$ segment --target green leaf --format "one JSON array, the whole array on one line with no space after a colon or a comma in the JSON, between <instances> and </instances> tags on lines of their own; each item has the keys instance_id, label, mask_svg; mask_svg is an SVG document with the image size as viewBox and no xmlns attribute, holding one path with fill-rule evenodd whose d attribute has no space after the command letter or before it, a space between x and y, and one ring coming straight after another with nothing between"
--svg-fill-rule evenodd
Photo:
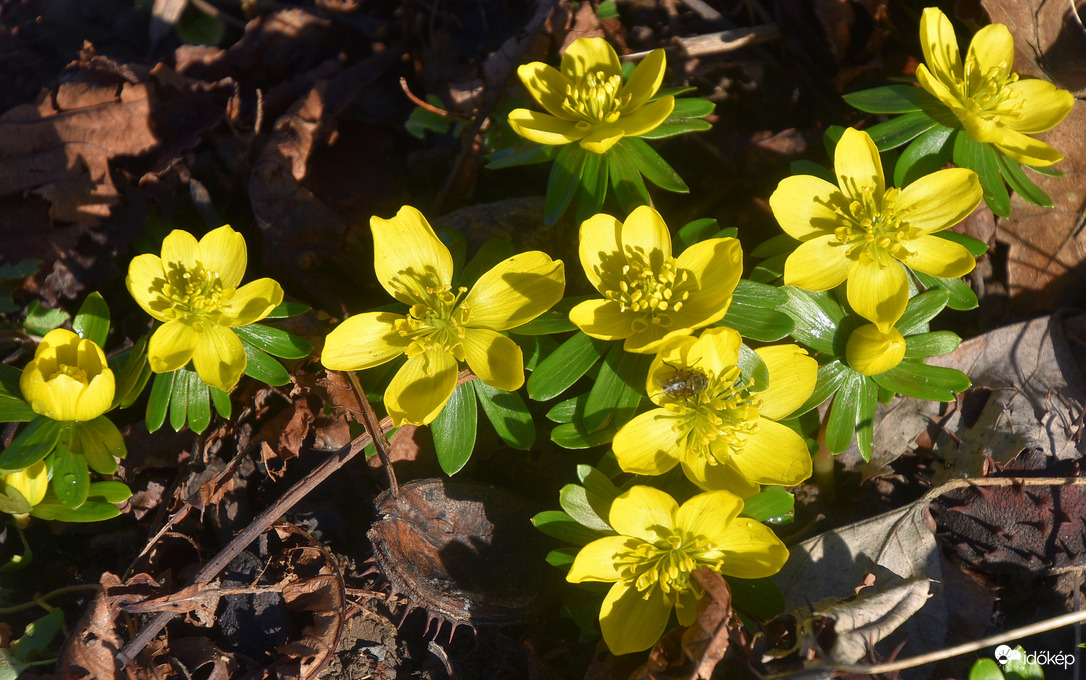
<instances>
[{"instance_id":1,"label":"green leaf","mask_svg":"<svg viewBox=\"0 0 1086 680\"><path fill-rule=\"evenodd\" d=\"M772 578L750 579L744 579L728 576L726 580L732 595L732 603L736 610L750 615L765 621L769 621L784 611L785 603L779 588Z\"/></svg>"},{"instance_id":2,"label":"green leaf","mask_svg":"<svg viewBox=\"0 0 1086 680\"><path fill-rule=\"evenodd\" d=\"M132 496L132 492L127 485L120 481L109 480L105 481L92 482L89 488L88 497L100 499L109 503L121 503L126 501Z\"/></svg>"},{"instance_id":3,"label":"green leaf","mask_svg":"<svg viewBox=\"0 0 1086 680\"><path fill-rule=\"evenodd\" d=\"M996 153L990 145L977 142L966 133L955 135L953 150L953 161L957 166L974 170L978 175L983 190L984 200L995 215L1002 217L1008 217L1010 213L1010 198L1003 177L1000 172Z\"/></svg>"},{"instance_id":4,"label":"green leaf","mask_svg":"<svg viewBox=\"0 0 1086 680\"><path fill-rule=\"evenodd\" d=\"M270 312L264 319L276 319L297 316L308 312L311 308L308 306L298 302L284 301Z\"/></svg>"},{"instance_id":5,"label":"green leaf","mask_svg":"<svg viewBox=\"0 0 1086 680\"><path fill-rule=\"evenodd\" d=\"M709 238L720 230L716 218L702 218L690 222L681 227L676 234L674 241L674 247L677 252L682 252L694 244Z\"/></svg>"},{"instance_id":6,"label":"green leaf","mask_svg":"<svg viewBox=\"0 0 1086 680\"><path fill-rule=\"evenodd\" d=\"M553 226L569 206L573 199L580 184L586 154L591 152L586 151L578 144L567 144L557 154L550 174L545 201L544 214L544 223L548 226Z\"/></svg>"},{"instance_id":7,"label":"green leaf","mask_svg":"<svg viewBox=\"0 0 1086 680\"><path fill-rule=\"evenodd\" d=\"M920 135L906 147L895 164L893 180L896 187L904 187L918 179L941 169L951 160L953 145L952 137L956 129L944 126L938 126Z\"/></svg>"},{"instance_id":8,"label":"green leaf","mask_svg":"<svg viewBox=\"0 0 1086 680\"><path fill-rule=\"evenodd\" d=\"M1012 190L1028 202L1038 206L1050 208L1054 206L1053 200L1027 176L1020 165L1000 152L996 152L995 156L998 166L1003 177Z\"/></svg>"},{"instance_id":9,"label":"green leaf","mask_svg":"<svg viewBox=\"0 0 1086 680\"><path fill-rule=\"evenodd\" d=\"M713 126L707 121L701 119L705 116L710 115L716 106L713 102L698 98L676 98L674 109L667 119L656 128L639 136L644 139L659 139L686 133L710 130Z\"/></svg>"},{"instance_id":10,"label":"green leaf","mask_svg":"<svg viewBox=\"0 0 1086 680\"><path fill-rule=\"evenodd\" d=\"M576 198L577 202L577 223L580 223L602 210L607 195L609 172L609 164L603 155L594 153L587 153Z\"/></svg>"},{"instance_id":11,"label":"green leaf","mask_svg":"<svg viewBox=\"0 0 1086 680\"><path fill-rule=\"evenodd\" d=\"M750 390L757 392L767 390L769 383L769 376L767 366L759 355L746 344L741 344L739 352L739 356L737 364L740 370L743 381L753 381Z\"/></svg>"},{"instance_id":12,"label":"green leaf","mask_svg":"<svg viewBox=\"0 0 1086 680\"><path fill-rule=\"evenodd\" d=\"M651 201L646 187L637 169L621 151L616 152L617 144L605 155L609 166L609 179L619 203L626 213L630 213L640 205L651 205Z\"/></svg>"},{"instance_id":13,"label":"green leaf","mask_svg":"<svg viewBox=\"0 0 1086 680\"><path fill-rule=\"evenodd\" d=\"M649 364L652 359L651 355L634 354L624 351L621 343L615 342L607 354L585 402L583 420L584 426L588 432L596 431L610 423L620 427L633 417L641 401Z\"/></svg>"},{"instance_id":14,"label":"green leaf","mask_svg":"<svg viewBox=\"0 0 1086 680\"><path fill-rule=\"evenodd\" d=\"M619 14L616 1L615 0L602 0L597 7L596 13L598 18L602 19L613 18L619 18Z\"/></svg>"},{"instance_id":15,"label":"green leaf","mask_svg":"<svg viewBox=\"0 0 1086 680\"><path fill-rule=\"evenodd\" d=\"M678 193L689 193L689 188L673 168L653 149L643 140L637 137L627 137L620 140L611 151L626 155L628 159L646 179L663 189Z\"/></svg>"},{"instance_id":16,"label":"green leaf","mask_svg":"<svg viewBox=\"0 0 1086 680\"><path fill-rule=\"evenodd\" d=\"M733 328L744 337L763 342L774 342L792 333L795 329L795 324L788 314L770 309L746 305L739 301L734 299L723 319L715 325Z\"/></svg>"},{"instance_id":17,"label":"green leaf","mask_svg":"<svg viewBox=\"0 0 1086 680\"><path fill-rule=\"evenodd\" d=\"M108 306L101 294L96 291L87 296L73 320L72 329L80 338L89 339L100 347L104 347L110 324L110 314Z\"/></svg>"},{"instance_id":18,"label":"green leaf","mask_svg":"<svg viewBox=\"0 0 1086 680\"><path fill-rule=\"evenodd\" d=\"M961 338L956 334L950 331L937 331L907 336L905 358L924 358L947 354L957 349L961 342Z\"/></svg>"},{"instance_id":19,"label":"green leaf","mask_svg":"<svg viewBox=\"0 0 1086 680\"><path fill-rule=\"evenodd\" d=\"M831 362L819 367L817 375L815 388L811 395L790 417L797 417L819 406L836 393L841 386L852 379L851 374L856 373L840 359L836 359Z\"/></svg>"},{"instance_id":20,"label":"green leaf","mask_svg":"<svg viewBox=\"0 0 1086 680\"><path fill-rule=\"evenodd\" d=\"M948 293L947 307L957 310L968 310L975 309L979 304L975 292L961 279L939 279L913 270L913 274L922 285L929 290L941 288Z\"/></svg>"},{"instance_id":21,"label":"green leaf","mask_svg":"<svg viewBox=\"0 0 1086 680\"><path fill-rule=\"evenodd\" d=\"M145 421L149 432L153 433L163 425L170 402L173 389L173 384L176 378L176 371L174 372L156 374L153 383L145 415Z\"/></svg>"},{"instance_id":22,"label":"green leaf","mask_svg":"<svg viewBox=\"0 0 1086 680\"><path fill-rule=\"evenodd\" d=\"M1065 173L1054 166L1037 167L1033 166L1024 165L1023 168L1028 168L1034 172L1043 176L1058 178L1064 177Z\"/></svg>"},{"instance_id":23,"label":"green leaf","mask_svg":"<svg viewBox=\"0 0 1086 680\"><path fill-rule=\"evenodd\" d=\"M788 296L788 303L780 309L794 321L795 327L791 333L794 339L812 349L827 354L834 354L834 345L836 335L845 313L828 292L815 293L791 286L785 286L781 288Z\"/></svg>"},{"instance_id":24,"label":"green leaf","mask_svg":"<svg viewBox=\"0 0 1086 680\"><path fill-rule=\"evenodd\" d=\"M511 447L520 450L529 450L535 441L536 432L534 423L525 403L517 392L506 392L485 384L482 380L474 380L469 382L473 387L485 414L502 440Z\"/></svg>"},{"instance_id":25,"label":"green leaf","mask_svg":"<svg viewBox=\"0 0 1086 680\"><path fill-rule=\"evenodd\" d=\"M111 407L127 408L138 398L150 377L151 371L147 358L147 350L149 335L145 334L139 338L133 346L116 357L111 367L114 371L116 389L113 403Z\"/></svg>"},{"instance_id":26,"label":"green leaf","mask_svg":"<svg viewBox=\"0 0 1086 680\"><path fill-rule=\"evenodd\" d=\"M740 279L733 293L733 300L749 306L770 309L776 309L788 303L789 299L788 295L778 287L755 282L744 279Z\"/></svg>"},{"instance_id":27,"label":"green leaf","mask_svg":"<svg viewBox=\"0 0 1086 680\"><path fill-rule=\"evenodd\" d=\"M247 356L247 363L243 374L272 386L287 385L290 381L290 374L280 363L263 351L252 344L242 337L242 343Z\"/></svg>"},{"instance_id":28,"label":"green leaf","mask_svg":"<svg viewBox=\"0 0 1086 680\"><path fill-rule=\"evenodd\" d=\"M877 402L878 385L872 380L865 377L861 383L858 391L857 418L855 431L857 446L864 460L870 461L873 448L873 428Z\"/></svg>"},{"instance_id":29,"label":"green leaf","mask_svg":"<svg viewBox=\"0 0 1086 680\"><path fill-rule=\"evenodd\" d=\"M859 415L859 409L865 386L865 377L854 371L849 371L837 392L829 412L826 423L826 446L834 454L840 453L846 449L851 441Z\"/></svg>"},{"instance_id":30,"label":"green leaf","mask_svg":"<svg viewBox=\"0 0 1086 680\"><path fill-rule=\"evenodd\" d=\"M586 393L565 400L556 404L547 412L546 417L553 422L560 423L569 423L573 421L575 414L579 412L583 413L584 407L587 400L588 394Z\"/></svg>"},{"instance_id":31,"label":"green leaf","mask_svg":"<svg viewBox=\"0 0 1086 680\"><path fill-rule=\"evenodd\" d=\"M955 394L965 391L971 386L971 382L965 374L958 370L935 366L930 366L916 360L906 360L888 371L872 377L880 386L900 394L933 401L951 402L955 400Z\"/></svg>"},{"instance_id":32,"label":"green leaf","mask_svg":"<svg viewBox=\"0 0 1086 680\"><path fill-rule=\"evenodd\" d=\"M215 409L221 417L228 420L231 416L232 409L230 397L226 392L218 388L212 386L208 386L209 391L212 403Z\"/></svg>"},{"instance_id":33,"label":"green leaf","mask_svg":"<svg viewBox=\"0 0 1086 680\"><path fill-rule=\"evenodd\" d=\"M124 458L127 453L123 437L119 429L106 416L102 415L90 421L71 424L69 446L72 452L83 456L88 466L99 474L110 475L116 471L117 465L115 458Z\"/></svg>"},{"instance_id":34,"label":"green leaf","mask_svg":"<svg viewBox=\"0 0 1086 680\"><path fill-rule=\"evenodd\" d=\"M47 520L52 520L75 523L87 523L107 520L120 515L120 510L115 505L90 496L86 501L77 508L70 508L63 505L55 496L49 495L44 500L33 508L30 514L34 517Z\"/></svg>"},{"instance_id":35,"label":"green leaf","mask_svg":"<svg viewBox=\"0 0 1086 680\"><path fill-rule=\"evenodd\" d=\"M789 523L793 520L794 504L795 500L793 495L780 486L765 486L761 492L745 500L741 516L748 517L757 521L776 525Z\"/></svg>"},{"instance_id":36,"label":"green leaf","mask_svg":"<svg viewBox=\"0 0 1086 680\"><path fill-rule=\"evenodd\" d=\"M995 661L990 658L980 658L972 666L969 673L968 680L1005 680L1004 675Z\"/></svg>"},{"instance_id":37,"label":"green leaf","mask_svg":"<svg viewBox=\"0 0 1086 680\"><path fill-rule=\"evenodd\" d=\"M781 233L773 236L762 242L751 251L751 256L761 259L764 259L782 254L786 255L792 253L801 242L785 233ZM742 278L739 283L742 284L744 280Z\"/></svg>"},{"instance_id":38,"label":"green leaf","mask_svg":"<svg viewBox=\"0 0 1086 680\"><path fill-rule=\"evenodd\" d=\"M23 400L19 383L21 371L0 363L0 422L27 422L38 416L27 402Z\"/></svg>"},{"instance_id":39,"label":"green leaf","mask_svg":"<svg viewBox=\"0 0 1086 680\"><path fill-rule=\"evenodd\" d=\"M452 257L454 273L463 270L465 263L467 246L465 237L460 231L448 228L438 228L436 232L439 239L449 250ZM403 308L397 303L391 303L389 310ZM386 311L379 308L378 311Z\"/></svg>"},{"instance_id":40,"label":"green leaf","mask_svg":"<svg viewBox=\"0 0 1086 680\"><path fill-rule=\"evenodd\" d=\"M0 475L21 470L43 459L58 445L62 434L67 429L67 424L53 420L44 416L39 416L34 419L16 436L12 442L0 455Z\"/></svg>"},{"instance_id":41,"label":"green leaf","mask_svg":"<svg viewBox=\"0 0 1086 680\"><path fill-rule=\"evenodd\" d=\"M912 297L908 303L905 311L894 327L905 336L928 331L928 322L946 307L950 294L944 289L937 287L935 289Z\"/></svg>"},{"instance_id":42,"label":"green leaf","mask_svg":"<svg viewBox=\"0 0 1086 680\"><path fill-rule=\"evenodd\" d=\"M313 349L313 345L301 338L281 329L255 323L244 326L231 328L242 340L271 355L287 359L301 359L309 356Z\"/></svg>"},{"instance_id":43,"label":"green leaf","mask_svg":"<svg viewBox=\"0 0 1086 680\"><path fill-rule=\"evenodd\" d=\"M187 403L188 423L191 430L198 434L202 434L210 424L211 416L211 410L208 391L210 387L204 383L194 372L190 378Z\"/></svg>"},{"instance_id":44,"label":"green leaf","mask_svg":"<svg viewBox=\"0 0 1086 680\"><path fill-rule=\"evenodd\" d=\"M919 111L926 107L938 107L943 106L937 99L921 88L910 85L888 85L843 95L842 98L851 106L861 111L878 114L898 114Z\"/></svg>"},{"instance_id":45,"label":"green leaf","mask_svg":"<svg viewBox=\"0 0 1086 680\"><path fill-rule=\"evenodd\" d=\"M452 476L461 470L471 457L476 441L478 415L475 392L470 385L464 383L457 386L446 405L431 424L436 456L442 469L447 475Z\"/></svg>"},{"instance_id":46,"label":"green leaf","mask_svg":"<svg viewBox=\"0 0 1086 680\"><path fill-rule=\"evenodd\" d=\"M579 550L578 548L563 547L549 551L545 558L548 564L556 568L563 569L567 569L572 565Z\"/></svg>"},{"instance_id":47,"label":"green leaf","mask_svg":"<svg viewBox=\"0 0 1086 680\"><path fill-rule=\"evenodd\" d=\"M1007 680L1044 680L1045 677L1042 666L1038 663L1036 659L1032 662L1028 660L1029 656L1021 645L1016 645L1015 650L1019 652L1019 657L1010 660L1004 665L1003 670ZM1074 663L1074 655L1071 655L1070 663Z\"/></svg>"},{"instance_id":48,"label":"green leaf","mask_svg":"<svg viewBox=\"0 0 1086 680\"><path fill-rule=\"evenodd\" d=\"M52 473L51 485L54 492L64 506L71 508L78 508L87 498L90 482L86 459L74 453L63 444L58 444L51 454L49 467Z\"/></svg>"},{"instance_id":49,"label":"green leaf","mask_svg":"<svg viewBox=\"0 0 1086 680\"><path fill-rule=\"evenodd\" d=\"M897 147L916 138L926 132L936 127L942 127L941 124L924 111L915 111L897 116L872 127L867 130L879 151L883 152Z\"/></svg>"},{"instance_id":50,"label":"green leaf","mask_svg":"<svg viewBox=\"0 0 1086 680\"><path fill-rule=\"evenodd\" d=\"M512 335L512 339L522 350L524 357L524 367L526 371L534 372L541 361L552 353L559 345L555 339L547 335L533 336L522 336Z\"/></svg>"},{"instance_id":51,"label":"green leaf","mask_svg":"<svg viewBox=\"0 0 1086 680\"><path fill-rule=\"evenodd\" d=\"M188 391L193 378L198 379L193 371L185 367L177 370L170 399L169 420L171 427L176 432L181 430L185 425L188 419Z\"/></svg>"},{"instance_id":52,"label":"green leaf","mask_svg":"<svg viewBox=\"0 0 1086 680\"><path fill-rule=\"evenodd\" d=\"M581 464L576 467L577 475L585 487L589 498L593 503L595 507L605 506L609 508L614 499L624 492L612 482L611 478L598 469L590 465Z\"/></svg>"},{"instance_id":53,"label":"green leaf","mask_svg":"<svg viewBox=\"0 0 1086 680\"><path fill-rule=\"evenodd\" d=\"M554 538L579 545L584 545L594 540L613 533L590 528L577 522L564 512L558 511L544 511L535 515L531 520L532 524L543 533Z\"/></svg>"},{"instance_id":54,"label":"green leaf","mask_svg":"<svg viewBox=\"0 0 1086 680\"><path fill-rule=\"evenodd\" d=\"M560 490L559 499L560 505L567 515L580 524L591 529L608 532L614 531L606 520L610 507L610 501L588 492L585 487L574 484L567 484Z\"/></svg>"},{"instance_id":55,"label":"green leaf","mask_svg":"<svg viewBox=\"0 0 1086 680\"><path fill-rule=\"evenodd\" d=\"M978 257L984 254L988 251L988 246L984 242L969 236L948 230L945 230L931 234L935 236L961 245L967 249L974 258Z\"/></svg>"},{"instance_id":56,"label":"green leaf","mask_svg":"<svg viewBox=\"0 0 1086 680\"><path fill-rule=\"evenodd\" d=\"M578 332L563 343L538 365L527 381L528 396L535 401L546 401L559 395L581 378L609 349L611 342L592 338L582 332Z\"/></svg>"},{"instance_id":57,"label":"green leaf","mask_svg":"<svg viewBox=\"0 0 1086 680\"><path fill-rule=\"evenodd\" d=\"M64 620L64 609L56 608L44 616L27 625L22 636L10 644L10 652L18 659L22 661L29 661L45 655L63 626Z\"/></svg>"},{"instance_id":58,"label":"green leaf","mask_svg":"<svg viewBox=\"0 0 1086 680\"><path fill-rule=\"evenodd\" d=\"M550 437L553 442L564 448L574 450L590 448L607 444L611 442L617 432L617 427L610 425L594 432L587 431L582 424L574 422L559 425L552 429Z\"/></svg>"},{"instance_id":59,"label":"green leaf","mask_svg":"<svg viewBox=\"0 0 1086 680\"><path fill-rule=\"evenodd\" d=\"M38 300L34 300L29 306L23 325L27 332L32 335L42 336L65 323L69 318L68 313L63 310L45 308Z\"/></svg>"},{"instance_id":60,"label":"green leaf","mask_svg":"<svg viewBox=\"0 0 1086 680\"><path fill-rule=\"evenodd\" d=\"M550 162L559 150L558 146L534 144L525 148L509 148L496 151L488 156L487 169L497 169Z\"/></svg>"},{"instance_id":61,"label":"green leaf","mask_svg":"<svg viewBox=\"0 0 1086 680\"><path fill-rule=\"evenodd\" d=\"M462 286L470 289L482 275L499 263L514 255L515 251L511 242L497 239L489 239L479 247L475 254L454 279L454 287Z\"/></svg>"},{"instance_id":62,"label":"green leaf","mask_svg":"<svg viewBox=\"0 0 1086 680\"><path fill-rule=\"evenodd\" d=\"M448 117L418 105L412 112L404 125L406 131L412 136L420 140L424 139L426 131L432 131L438 134L447 134L452 122ZM443 103L438 96L432 94L427 96L427 102L437 108L442 108Z\"/></svg>"}]
</instances>

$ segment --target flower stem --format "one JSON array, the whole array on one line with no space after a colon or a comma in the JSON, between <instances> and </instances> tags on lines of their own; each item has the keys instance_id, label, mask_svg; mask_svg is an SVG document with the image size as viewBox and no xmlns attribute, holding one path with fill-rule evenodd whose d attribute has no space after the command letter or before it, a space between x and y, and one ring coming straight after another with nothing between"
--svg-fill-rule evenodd
<instances>
[{"instance_id":1,"label":"flower stem","mask_svg":"<svg viewBox=\"0 0 1086 680\"><path fill-rule=\"evenodd\" d=\"M818 449L813 458L813 478L820 490L827 498L833 496L835 489L834 457L826 445L826 427L829 414L828 410L820 425L817 438Z\"/></svg>"}]
</instances>

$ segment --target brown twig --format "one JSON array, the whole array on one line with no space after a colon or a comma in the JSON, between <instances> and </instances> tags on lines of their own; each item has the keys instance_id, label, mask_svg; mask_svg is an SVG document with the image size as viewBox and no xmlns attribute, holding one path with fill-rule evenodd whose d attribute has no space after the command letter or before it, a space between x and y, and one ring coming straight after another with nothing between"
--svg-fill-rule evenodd
<instances>
[{"instance_id":1,"label":"brown twig","mask_svg":"<svg viewBox=\"0 0 1086 680\"><path fill-rule=\"evenodd\" d=\"M385 469L389 482L389 490L393 497L399 497L399 486L391 460L389 450L389 444L384 432L378 425L378 419L354 371L346 371L345 373L355 394L361 409L362 423L366 430L370 435L378 455Z\"/></svg>"},{"instance_id":2,"label":"brown twig","mask_svg":"<svg viewBox=\"0 0 1086 680\"><path fill-rule=\"evenodd\" d=\"M445 118L451 118L461 120L470 120L469 116L452 112L446 110L435 106L420 98L411 91L409 86L405 77L400 77L400 84L403 91L410 101L422 108Z\"/></svg>"}]
</instances>

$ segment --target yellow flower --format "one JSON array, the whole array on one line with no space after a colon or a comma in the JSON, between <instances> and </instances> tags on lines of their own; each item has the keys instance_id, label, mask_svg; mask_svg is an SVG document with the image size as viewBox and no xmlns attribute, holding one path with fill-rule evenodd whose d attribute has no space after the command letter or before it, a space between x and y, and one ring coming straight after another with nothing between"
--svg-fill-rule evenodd
<instances>
[{"instance_id":1,"label":"yellow flower","mask_svg":"<svg viewBox=\"0 0 1086 680\"><path fill-rule=\"evenodd\" d=\"M738 517L744 501L727 491L713 491L697 495L680 506L667 494L650 486L634 486L614 500L609 512L609 523L619 535L594 540L579 551L567 576L568 582L614 582L601 607L600 620L603 637L613 654L628 654L649 648L661 637L674 606L680 626L690 626L695 620L697 603L704 591L690 575L704 565L718 574L746 579L764 578L777 573L789 557L786 547L767 527L750 519Z\"/></svg>"},{"instance_id":2,"label":"yellow flower","mask_svg":"<svg viewBox=\"0 0 1086 680\"><path fill-rule=\"evenodd\" d=\"M785 178L770 197L770 207L785 232L803 242L785 261L784 283L816 292L831 289L847 280L847 300L856 312L876 325L883 332L888 332L904 312L910 292L905 267L939 278L957 278L973 270L976 261L964 246L934 235L966 218L978 205L983 195L978 176L972 170L955 168L941 170L921 178L902 189L886 189L879 153L867 132L847 129L836 147L834 162L839 187L814 176L802 175Z\"/></svg>"},{"instance_id":3,"label":"yellow flower","mask_svg":"<svg viewBox=\"0 0 1086 680\"><path fill-rule=\"evenodd\" d=\"M248 262L244 237L226 225L208 233L198 242L189 232L174 230L163 240L161 257L149 254L139 255L130 262L126 285L133 298L150 315L164 324L153 333L148 346L148 359L153 372L164 373L179 370L191 360L200 379L208 385L228 391L237 383L248 363L242 341L230 328L248 325L261 320L283 301L283 289L271 278L263 278L239 287Z\"/></svg>"},{"instance_id":4,"label":"yellow flower","mask_svg":"<svg viewBox=\"0 0 1086 680\"><path fill-rule=\"evenodd\" d=\"M24 398L35 412L56 421L90 421L103 414L111 406L115 389L115 378L100 347L91 340L83 339L69 330L56 329L49 332L37 347L34 357L27 365L20 378L20 388Z\"/></svg>"},{"instance_id":5,"label":"yellow flower","mask_svg":"<svg viewBox=\"0 0 1086 680\"><path fill-rule=\"evenodd\" d=\"M871 323L858 328L851 333L846 344L846 360L850 367L865 376L874 376L894 368L903 360L906 349L906 340L895 327L884 333Z\"/></svg>"},{"instance_id":6,"label":"yellow flower","mask_svg":"<svg viewBox=\"0 0 1086 680\"><path fill-rule=\"evenodd\" d=\"M725 326L706 329L699 338L679 337L668 342L651 363L646 387L651 400L660 407L640 414L620 429L613 441L613 451L622 470L637 474L660 475L680 464L688 478L703 489L726 489L746 498L757 493L761 484L795 485L810 477L813 462L801 435L775 421L788 415L809 398L816 384L817 362L796 345L778 345L755 349L768 369L769 379L767 389L757 392L741 380L737 365L741 340L739 333Z\"/></svg>"},{"instance_id":7,"label":"yellow flower","mask_svg":"<svg viewBox=\"0 0 1086 680\"><path fill-rule=\"evenodd\" d=\"M590 152L603 154L625 136L638 136L655 130L674 110L674 97L669 95L650 102L662 82L665 68L665 55L662 49L654 50L639 64L628 81L623 83L619 59L613 48L603 38L580 38L570 44L562 58L560 71L542 62L535 62L518 67L518 74L532 97L545 109L546 113L517 108L508 115L509 125L520 135L541 145L561 145L576 142Z\"/></svg>"},{"instance_id":8,"label":"yellow flower","mask_svg":"<svg viewBox=\"0 0 1086 680\"><path fill-rule=\"evenodd\" d=\"M471 370L486 384L506 392L520 388L524 380L522 351L514 342L499 332L515 328L539 316L562 298L565 283L563 264L536 250L509 257L482 275L471 289L452 290L453 257L418 210L404 205L393 219L371 218L377 279L389 294L410 308L406 315L389 312L364 313L348 318L327 336L322 355L323 366L333 370L362 370L383 364L405 353L408 358L385 391L384 404L395 425L430 423L438 415L455 388L459 362L465 360Z\"/></svg>"},{"instance_id":9,"label":"yellow flower","mask_svg":"<svg viewBox=\"0 0 1086 680\"><path fill-rule=\"evenodd\" d=\"M41 460L21 470L0 477L0 495L5 495L6 489L10 488L18 491L32 508L44 499L48 486L48 471L45 461Z\"/></svg>"},{"instance_id":10,"label":"yellow flower","mask_svg":"<svg viewBox=\"0 0 1086 680\"><path fill-rule=\"evenodd\" d=\"M625 339L624 350L635 353L654 353L667 339L684 335L720 320L726 313L742 271L742 253L739 241L734 238L709 239L690 246L677 259L672 257L671 237L666 224L655 210L646 205L634 210L623 224L609 215L598 214L583 223L580 230L579 256L589 281L607 299L583 301L571 310L570 318L586 335L605 340Z\"/></svg>"},{"instance_id":11,"label":"yellow flower","mask_svg":"<svg viewBox=\"0 0 1086 680\"><path fill-rule=\"evenodd\" d=\"M949 108L974 140L991 145L1016 162L1043 168L1061 160L1063 156L1050 146L1028 136L1054 127L1069 113L1074 103L1073 94L1046 81L1035 79L1020 80L1013 70L1014 42L1009 30L1002 24L991 24L977 32L971 42L963 65L952 24L938 8L931 7L924 10L920 25L920 36L926 63L918 66L916 72L920 85Z\"/></svg>"}]
</instances>

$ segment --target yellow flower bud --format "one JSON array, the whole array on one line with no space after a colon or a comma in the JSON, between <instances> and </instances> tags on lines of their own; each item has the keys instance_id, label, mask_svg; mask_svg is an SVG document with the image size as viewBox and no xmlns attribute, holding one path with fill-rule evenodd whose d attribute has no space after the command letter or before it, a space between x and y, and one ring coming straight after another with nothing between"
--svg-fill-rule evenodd
<instances>
[{"instance_id":1,"label":"yellow flower bud","mask_svg":"<svg viewBox=\"0 0 1086 680\"><path fill-rule=\"evenodd\" d=\"M878 375L895 367L903 360L906 348L905 339L895 327L883 334L874 324L868 324L854 330L846 343L846 361L856 371L867 376Z\"/></svg>"},{"instance_id":2,"label":"yellow flower bud","mask_svg":"<svg viewBox=\"0 0 1086 680\"><path fill-rule=\"evenodd\" d=\"M31 506L36 505L42 501L46 493L48 485L48 471L44 460L33 464L26 468L3 476L0 480L0 484L6 487L11 487L19 491Z\"/></svg>"},{"instance_id":3,"label":"yellow flower bud","mask_svg":"<svg viewBox=\"0 0 1086 680\"><path fill-rule=\"evenodd\" d=\"M45 336L35 352L34 358L25 368L20 379L20 388L24 398L36 413L58 421L89 421L103 414L110 406L114 397L115 381L113 373L108 367L104 353L98 345L90 340L83 339L69 330L55 329Z\"/></svg>"}]
</instances>

